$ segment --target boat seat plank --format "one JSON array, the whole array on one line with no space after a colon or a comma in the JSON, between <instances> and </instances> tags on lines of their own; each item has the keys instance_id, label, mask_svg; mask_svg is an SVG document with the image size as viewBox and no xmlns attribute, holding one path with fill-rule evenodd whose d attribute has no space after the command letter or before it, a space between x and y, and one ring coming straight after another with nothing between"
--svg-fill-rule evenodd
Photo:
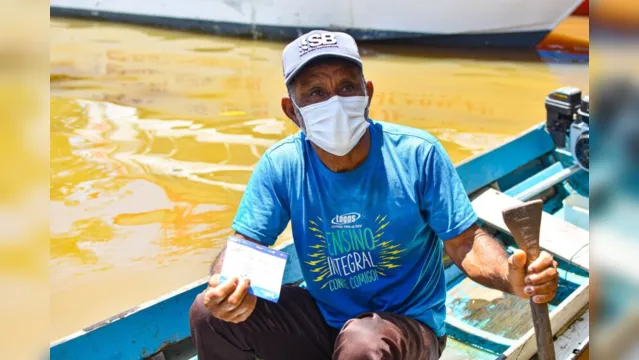
<instances>
[{"instance_id":1,"label":"boat seat plank","mask_svg":"<svg viewBox=\"0 0 639 360\"><path fill-rule=\"evenodd\" d=\"M589 270L589 233L585 230L547 213L542 216L540 236L540 247L556 256L561 258L585 270ZM483 222L504 232L510 234L510 232L503 221L502 212L503 209L521 204L521 201L493 189L489 188L472 200L472 205L477 215Z\"/></svg>"}]
</instances>

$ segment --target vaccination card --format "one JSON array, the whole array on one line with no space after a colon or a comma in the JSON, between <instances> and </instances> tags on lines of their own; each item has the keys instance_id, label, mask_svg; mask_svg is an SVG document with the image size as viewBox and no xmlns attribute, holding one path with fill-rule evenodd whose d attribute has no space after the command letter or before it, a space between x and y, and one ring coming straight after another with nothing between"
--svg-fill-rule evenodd
<instances>
[{"instance_id":1,"label":"vaccination card","mask_svg":"<svg viewBox=\"0 0 639 360\"><path fill-rule=\"evenodd\" d=\"M274 302L278 301L288 254L284 252L269 248L241 238L231 236L228 240L226 251L222 266L222 270L220 276L220 283L230 280L233 277L237 277L241 280L248 278L250 281L249 293L261 298Z\"/></svg>"}]
</instances>

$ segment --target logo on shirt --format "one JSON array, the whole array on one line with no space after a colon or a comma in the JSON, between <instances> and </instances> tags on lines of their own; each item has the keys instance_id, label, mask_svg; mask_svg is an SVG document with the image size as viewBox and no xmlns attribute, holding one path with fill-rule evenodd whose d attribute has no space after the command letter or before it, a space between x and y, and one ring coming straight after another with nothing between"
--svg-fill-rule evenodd
<instances>
[{"instance_id":1,"label":"logo on shirt","mask_svg":"<svg viewBox=\"0 0 639 360\"><path fill-rule=\"evenodd\" d=\"M337 39L334 34L330 33L326 33L318 34L317 33L308 36L301 41L299 45L300 56L314 50L326 47L338 47L337 43Z\"/></svg>"},{"instance_id":2,"label":"logo on shirt","mask_svg":"<svg viewBox=\"0 0 639 360\"><path fill-rule=\"evenodd\" d=\"M325 224L320 216L315 220L309 220L308 230L310 230L316 243L310 246L305 263L310 266L310 271L313 275L312 281L321 285L320 289L326 289L331 292L343 289L355 289L375 282L381 277L385 277L396 268L401 267L402 262L401 258L406 249L393 240L385 238L385 230L390 223L386 215L379 215L368 224L350 225L343 225L342 221L353 223L362 217L359 213L352 212L342 215L338 215L331 220L331 224Z\"/></svg>"},{"instance_id":3,"label":"logo on shirt","mask_svg":"<svg viewBox=\"0 0 639 360\"><path fill-rule=\"evenodd\" d=\"M355 222L359 219L361 218L361 214L354 212L353 212L341 215L336 215L330 222L334 225L344 225L351 224Z\"/></svg>"}]
</instances>

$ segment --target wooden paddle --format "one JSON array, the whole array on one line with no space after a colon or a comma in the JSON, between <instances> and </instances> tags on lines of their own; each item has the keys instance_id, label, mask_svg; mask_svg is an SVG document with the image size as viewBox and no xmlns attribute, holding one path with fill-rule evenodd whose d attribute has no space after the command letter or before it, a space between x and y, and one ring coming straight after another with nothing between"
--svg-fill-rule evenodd
<instances>
[{"instance_id":1,"label":"wooden paddle","mask_svg":"<svg viewBox=\"0 0 639 360\"><path fill-rule=\"evenodd\" d=\"M525 252L527 256L527 261L526 268L539 257L540 252L539 243L540 226L542 215L542 208L543 202L540 200L534 200L506 209L502 212L505 224L511 232L519 248ZM555 355L553 338L547 303L541 304L534 303L531 296L530 303L535 334L538 352L538 359L543 360L555 360Z\"/></svg>"}]
</instances>

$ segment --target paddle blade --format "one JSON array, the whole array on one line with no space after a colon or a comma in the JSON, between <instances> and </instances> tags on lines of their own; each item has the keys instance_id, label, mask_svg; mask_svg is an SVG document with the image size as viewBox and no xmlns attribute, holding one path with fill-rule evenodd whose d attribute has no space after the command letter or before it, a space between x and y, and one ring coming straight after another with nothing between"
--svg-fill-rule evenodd
<instances>
[{"instance_id":1,"label":"paddle blade","mask_svg":"<svg viewBox=\"0 0 639 360\"><path fill-rule=\"evenodd\" d=\"M517 244L528 256L528 262L532 262L538 258L540 253L539 244L539 239L543 202L540 200L532 200L502 211L504 222L512 234Z\"/></svg>"}]
</instances>

